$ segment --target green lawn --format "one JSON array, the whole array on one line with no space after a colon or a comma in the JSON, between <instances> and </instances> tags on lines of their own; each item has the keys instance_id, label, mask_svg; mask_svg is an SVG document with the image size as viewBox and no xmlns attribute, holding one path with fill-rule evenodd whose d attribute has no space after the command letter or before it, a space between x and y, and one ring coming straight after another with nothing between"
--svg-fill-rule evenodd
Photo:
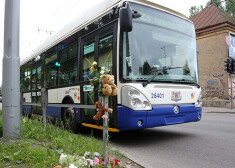
<instances>
[{"instance_id":1,"label":"green lawn","mask_svg":"<svg viewBox=\"0 0 235 168\"><path fill-rule=\"evenodd\" d=\"M92 137L84 137L80 135L71 133L62 129L51 124L47 124L47 127L44 129L42 122L35 119L21 118L21 135L20 139L16 140L7 140L3 138L0 138L0 167L9 167L7 166L16 167L38 167L42 168L47 167L53 167L59 164L59 160L61 153L83 156L86 151L92 152L99 152L102 156L102 142ZM0 110L0 137L2 137L2 113Z\"/></svg>"}]
</instances>

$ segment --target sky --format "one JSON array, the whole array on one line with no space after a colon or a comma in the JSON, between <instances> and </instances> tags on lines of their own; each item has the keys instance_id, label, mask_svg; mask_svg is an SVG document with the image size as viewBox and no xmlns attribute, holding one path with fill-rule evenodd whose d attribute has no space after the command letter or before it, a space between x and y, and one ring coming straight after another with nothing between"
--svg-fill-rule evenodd
<instances>
[{"instance_id":1,"label":"sky","mask_svg":"<svg viewBox=\"0 0 235 168\"><path fill-rule=\"evenodd\" d=\"M20 0L21 5L20 8L20 59L33 52L40 44L51 36L65 25L73 20L80 13L88 9L92 6L95 6L96 3L103 0ZM196 5L196 6L205 5L208 0L150 0L167 7L184 14L184 15L189 16L189 10L191 6ZM5 0L0 0L0 87L2 83L2 60L4 52L3 50L4 30L4 24Z\"/></svg>"}]
</instances>

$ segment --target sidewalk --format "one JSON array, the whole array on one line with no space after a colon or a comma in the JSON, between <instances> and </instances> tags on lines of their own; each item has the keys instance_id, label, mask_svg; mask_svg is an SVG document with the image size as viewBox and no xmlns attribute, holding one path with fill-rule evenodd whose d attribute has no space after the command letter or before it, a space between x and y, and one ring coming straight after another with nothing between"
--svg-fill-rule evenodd
<instances>
[{"instance_id":1,"label":"sidewalk","mask_svg":"<svg viewBox=\"0 0 235 168\"><path fill-rule=\"evenodd\" d=\"M232 111L231 108L227 108L213 107L202 107L202 112L205 113L234 113L235 115L235 109L234 107Z\"/></svg>"}]
</instances>

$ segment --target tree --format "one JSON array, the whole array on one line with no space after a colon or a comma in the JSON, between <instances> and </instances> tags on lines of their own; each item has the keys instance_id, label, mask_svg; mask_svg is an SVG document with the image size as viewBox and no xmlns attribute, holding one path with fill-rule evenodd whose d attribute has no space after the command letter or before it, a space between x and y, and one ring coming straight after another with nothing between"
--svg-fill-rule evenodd
<instances>
[{"instance_id":1,"label":"tree","mask_svg":"<svg viewBox=\"0 0 235 168\"><path fill-rule=\"evenodd\" d=\"M235 16L235 0L227 0L225 4L226 10L226 12L233 16L234 18Z\"/></svg>"},{"instance_id":2,"label":"tree","mask_svg":"<svg viewBox=\"0 0 235 168\"><path fill-rule=\"evenodd\" d=\"M143 65L143 75L147 75L151 74L151 67L147 61L148 60L146 60Z\"/></svg>"},{"instance_id":3,"label":"tree","mask_svg":"<svg viewBox=\"0 0 235 168\"><path fill-rule=\"evenodd\" d=\"M223 5L222 4L221 0L213 0L214 5L215 5L224 11L225 11L225 9ZM211 2L211 0L207 0L209 1L207 2L205 8L209 6L210 6Z\"/></svg>"},{"instance_id":4,"label":"tree","mask_svg":"<svg viewBox=\"0 0 235 168\"><path fill-rule=\"evenodd\" d=\"M195 6L193 6L189 9L190 13L189 19L190 18L194 16L200 12L202 10L209 6L210 6L211 2L211 0L208 0L206 4L204 5L206 6L200 5L199 7ZM213 0L213 3L217 6L224 11L226 11L226 9L222 4L221 0ZM235 8L234 6L230 8ZM232 0L234 1L235 1L235 0ZM226 2L227 4L227 1Z\"/></svg>"},{"instance_id":5,"label":"tree","mask_svg":"<svg viewBox=\"0 0 235 168\"><path fill-rule=\"evenodd\" d=\"M194 16L200 12L200 11L199 7L195 6L192 6L189 11L190 11L190 15L189 18L193 17Z\"/></svg>"}]
</instances>

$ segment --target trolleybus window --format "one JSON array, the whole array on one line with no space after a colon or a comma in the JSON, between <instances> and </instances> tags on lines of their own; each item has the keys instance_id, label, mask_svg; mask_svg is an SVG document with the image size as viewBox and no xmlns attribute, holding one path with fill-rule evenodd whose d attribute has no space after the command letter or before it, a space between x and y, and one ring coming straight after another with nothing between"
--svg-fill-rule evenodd
<instances>
[{"instance_id":1,"label":"trolleybus window","mask_svg":"<svg viewBox=\"0 0 235 168\"><path fill-rule=\"evenodd\" d=\"M89 43L84 45L83 48L83 69L82 73L83 77L83 81L87 81L92 78L92 74L90 73L90 69L94 60L95 60L95 42L91 42ZM83 89L83 98L84 104L89 105L93 105L95 104L94 97L95 99L94 93L92 93L90 89L86 90L88 89ZM84 109L84 115L87 117L91 117L95 115L95 110L93 109ZM88 87L86 86L84 86L84 88Z\"/></svg>"},{"instance_id":2,"label":"trolleybus window","mask_svg":"<svg viewBox=\"0 0 235 168\"><path fill-rule=\"evenodd\" d=\"M113 35L109 35L109 36L103 38L99 40L99 59L98 64L99 62L99 68L104 67L108 70L109 70L112 75L112 50L113 44L112 46L113 42Z\"/></svg>"},{"instance_id":3,"label":"trolleybus window","mask_svg":"<svg viewBox=\"0 0 235 168\"><path fill-rule=\"evenodd\" d=\"M172 67L180 67L173 69L165 70L155 77L153 81L183 82L188 81L197 82L198 78L197 67L197 58L195 32L193 24L183 19L149 7L139 5L132 3L132 8L142 14L142 17L133 20L133 30L129 33L123 33L123 79L129 81L145 81L149 79L153 76L157 69Z\"/></svg>"},{"instance_id":4,"label":"trolleybus window","mask_svg":"<svg viewBox=\"0 0 235 168\"><path fill-rule=\"evenodd\" d=\"M41 66L39 67L37 67L37 87L36 85L37 89L41 89Z\"/></svg>"},{"instance_id":5,"label":"trolleybus window","mask_svg":"<svg viewBox=\"0 0 235 168\"><path fill-rule=\"evenodd\" d=\"M32 74L31 78L32 86L32 90L36 90L36 83L37 77L36 68L32 69Z\"/></svg>"},{"instance_id":6,"label":"trolleybus window","mask_svg":"<svg viewBox=\"0 0 235 168\"><path fill-rule=\"evenodd\" d=\"M20 72L21 76L20 74L21 86L21 90L25 92L25 91L29 91L30 89L30 79L31 71L30 67L26 64L26 65L21 67L20 71L22 72Z\"/></svg>"},{"instance_id":7,"label":"trolleybus window","mask_svg":"<svg viewBox=\"0 0 235 168\"><path fill-rule=\"evenodd\" d=\"M90 43L86 45L84 45L83 50L83 80L85 81L89 80L92 76L92 74L90 74L90 68L92 64L93 60L94 62L95 48L95 43L93 42L91 43Z\"/></svg>"},{"instance_id":8,"label":"trolleybus window","mask_svg":"<svg viewBox=\"0 0 235 168\"><path fill-rule=\"evenodd\" d=\"M112 73L112 58L113 52L112 54L113 44L113 35L107 35L103 37L102 37L98 40L98 44L97 46L96 46L94 42L88 44L83 47L84 56L83 57L83 77L85 81L91 78L92 76L92 74L90 74L90 68L92 64L92 63L95 59L94 54L95 56L95 49L98 46L98 67L99 69L104 66L106 69L110 70L110 73ZM84 90L83 98L84 102L84 104L91 105L93 105L95 102L95 98L94 93ZM94 116L96 111L92 109L84 109L84 113L86 117L90 117Z\"/></svg>"},{"instance_id":9,"label":"trolleybus window","mask_svg":"<svg viewBox=\"0 0 235 168\"><path fill-rule=\"evenodd\" d=\"M45 64L44 77L44 85L47 87L57 86L57 79L58 73L57 68L58 70L58 66L56 66L56 63L57 59L54 59L54 61L50 61L50 64L49 62L46 66ZM54 57L54 56L55 55L51 56Z\"/></svg>"},{"instance_id":10,"label":"trolleybus window","mask_svg":"<svg viewBox=\"0 0 235 168\"><path fill-rule=\"evenodd\" d=\"M59 81L58 85L68 84L73 83L77 81L77 67L78 65L77 60L78 48L77 43L73 43L75 44L69 46L63 50L62 50L60 54L60 58L59 65L60 63L58 74Z\"/></svg>"},{"instance_id":11,"label":"trolleybus window","mask_svg":"<svg viewBox=\"0 0 235 168\"><path fill-rule=\"evenodd\" d=\"M113 66L113 60L112 62L113 52L113 34L112 34L101 38L100 40L99 38L99 53L98 62L99 68L104 67L111 72L109 73L112 74L113 74L112 70ZM113 97L109 97L109 104L111 108L113 108L113 104L114 100ZM111 113L109 117L112 118L113 118L113 113Z\"/></svg>"}]
</instances>

